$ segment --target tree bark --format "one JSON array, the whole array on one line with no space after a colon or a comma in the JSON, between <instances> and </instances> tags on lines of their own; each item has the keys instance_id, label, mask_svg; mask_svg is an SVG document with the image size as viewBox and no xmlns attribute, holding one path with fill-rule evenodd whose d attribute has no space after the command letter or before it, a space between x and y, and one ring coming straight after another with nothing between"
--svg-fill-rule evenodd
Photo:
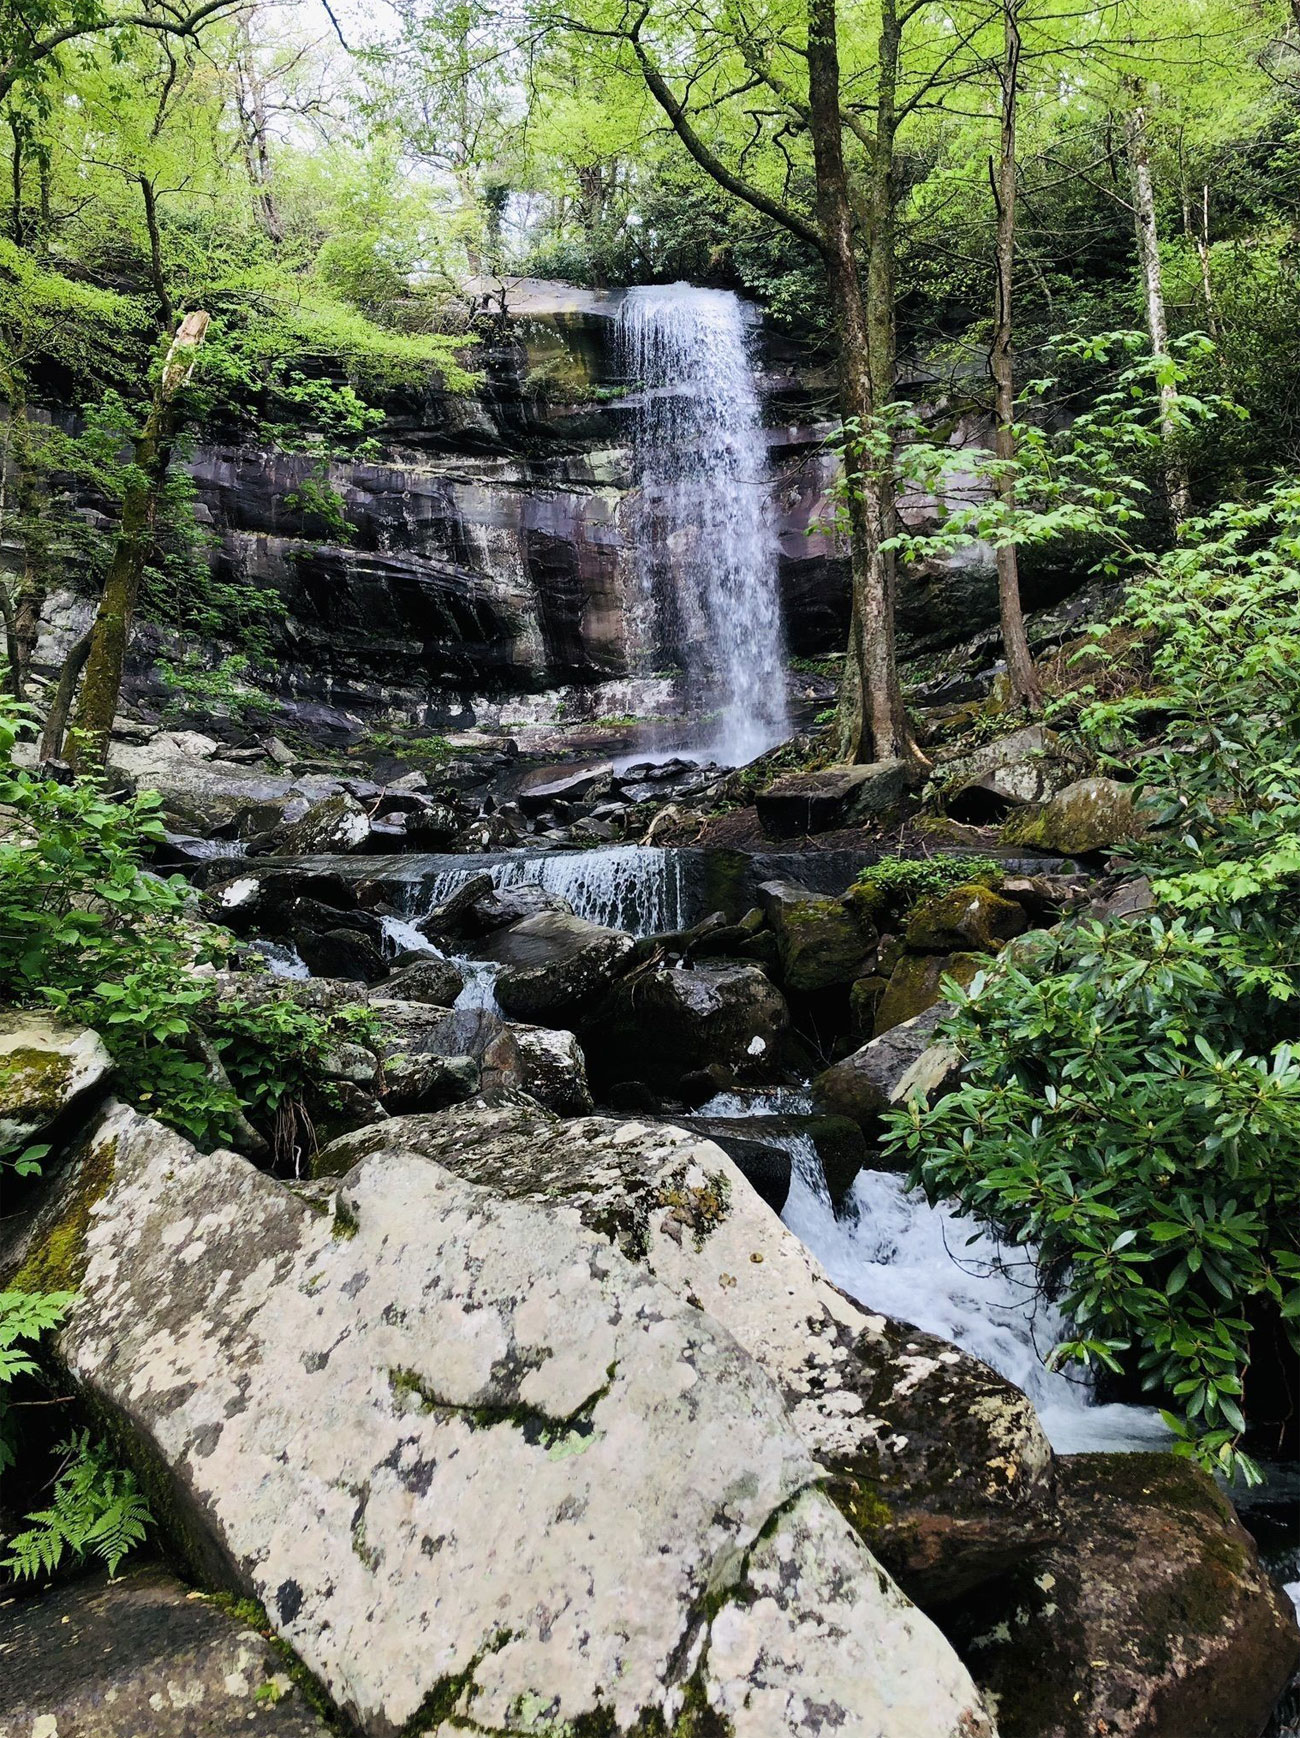
<instances>
[{"instance_id":1,"label":"tree bark","mask_svg":"<svg viewBox=\"0 0 1300 1738\"><path fill-rule=\"evenodd\" d=\"M990 364L995 390L995 452L998 463L998 494L1009 518L1014 512L1016 501L1014 466L1016 455L1013 338L1013 304L1017 167L1016 163L1018 86L1020 55L1019 0L1003 0L1003 58L1001 70L1001 124L999 157L993 177L997 214L995 257L996 295L995 318ZM1042 698L1026 635L1020 593L1016 544L1008 543L996 549L1001 630L1012 696L1016 702L1037 705Z\"/></svg>"},{"instance_id":2,"label":"tree bark","mask_svg":"<svg viewBox=\"0 0 1300 1738\"><path fill-rule=\"evenodd\" d=\"M867 296L864 300L854 246L853 217L843 151L835 0L808 0L809 127L813 147L819 224L830 299L836 330L852 567L851 629L836 724L836 758L851 761L898 759L914 754L896 664L892 562L882 546L892 529L894 480L889 457L875 452L872 436L881 385L887 395L893 384L892 270L881 277L878 257L882 246L892 253L892 236L872 234ZM891 190L886 182L877 217L887 203L892 218Z\"/></svg>"},{"instance_id":3,"label":"tree bark","mask_svg":"<svg viewBox=\"0 0 1300 1738\"><path fill-rule=\"evenodd\" d=\"M1124 120L1139 263L1142 274L1152 352L1157 361L1169 359L1168 329L1144 108L1136 96ZM1166 445L1165 477L1170 514L1177 528L1187 517L1191 507L1186 471L1173 456L1175 429L1173 411L1176 389L1172 383L1162 383L1159 388L1162 437Z\"/></svg>"},{"instance_id":4,"label":"tree bark","mask_svg":"<svg viewBox=\"0 0 1300 1738\"><path fill-rule=\"evenodd\" d=\"M39 749L40 759L44 762L58 760L62 753L65 733L78 682L90 651L93 630L87 630L73 645L67 653L48 708Z\"/></svg>"},{"instance_id":5,"label":"tree bark","mask_svg":"<svg viewBox=\"0 0 1300 1738\"><path fill-rule=\"evenodd\" d=\"M109 739L120 694L127 642L156 518L158 499L169 465L176 420L176 399L191 373L210 319L206 313L196 311L184 317L169 349L146 423L135 443L133 472L124 495L120 529L93 627L76 714L70 734L69 762L79 773L104 769Z\"/></svg>"}]
</instances>

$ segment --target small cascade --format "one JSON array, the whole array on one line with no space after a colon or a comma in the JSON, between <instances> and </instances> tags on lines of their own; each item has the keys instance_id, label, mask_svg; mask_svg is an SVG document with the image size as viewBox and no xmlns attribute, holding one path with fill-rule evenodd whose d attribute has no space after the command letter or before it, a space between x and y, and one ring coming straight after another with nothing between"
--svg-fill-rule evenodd
<instances>
[{"instance_id":1,"label":"small cascade","mask_svg":"<svg viewBox=\"0 0 1300 1738\"><path fill-rule=\"evenodd\" d=\"M1129 1405L1097 1405L1086 1377L1047 1369L1042 1358L1066 1333L1061 1313L1037 1294L1033 1252L1023 1249L1005 1250L992 1235L944 1204L931 1206L921 1191L908 1190L898 1174L861 1171L838 1214L832 1205L819 1156L811 1136L773 1123L772 1141L790 1153L791 1183L782 1220L818 1260L832 1281L861 1303L960 1346L1021 1388L1033 1401L1050 1441L1059 1452L1153 1450L1168 1447L1169 1437L1155 1409ZM699 1116L724 1119L806 1114L814 1108L806 1092L779 1090L720 1094L701 1107Z\"/></svg>"},{"instance_id":2,"label":"small cascade","mask_svg":"<svg viewBox=\"0 0 1300 1738\"><path fill-rule=\"evenodd\" d=\"M751 316L734 294L679 284L631 289L622 302L618 325L626 373L640 385L635 436L641 488L636 532L642 591L642 639L649 649L681 659L698 690L696 701L720 714L707 754L722 764L742 765L788 735L784 646L778 582L778 550L759 400L749 346Z\"/></svg>"},{"instance_id":3,"label":"small cascade","mask_svg":"<svg viewBox=\"0 0 1300 1738\"><path fill-rule=\"evenodd\" d=\"M444 902L476 875L488 874L498 889L531 884L567 900L579 917L640 936L678 930L687 922L685 871L680 853L627 845L581 852L557 852L504 857L485 863L480 860L462 866L450 864L420 883L420 898L425 912Z\"/></svg>"},{"instance_id":4,"label":"small cascade","mask_svg":"<svg viewBox=\"0 0 1300 1738\"><path fill-rule=\"evenodd\" d=\"M1097 1405L1086 1378L1047 1369L1042 1358L1066 1333L1061 1313L1037 1294L1033 1253L1026 1249L1006 1250L988 1233L943 1204L932 1207L920 1191L908 1191L899 1175L876 1171L861 1171L838 1218L826 1192L819 1161L792 1152L793 1175L783 1218L837 1284L861 1302L962 1347L1021 1388L1034 1403L1050 1441L1061 1452L1149 1450L1167 1446L1168 1434L1154 1409L1129 1405Z\"/></svg>"}]
</instances>

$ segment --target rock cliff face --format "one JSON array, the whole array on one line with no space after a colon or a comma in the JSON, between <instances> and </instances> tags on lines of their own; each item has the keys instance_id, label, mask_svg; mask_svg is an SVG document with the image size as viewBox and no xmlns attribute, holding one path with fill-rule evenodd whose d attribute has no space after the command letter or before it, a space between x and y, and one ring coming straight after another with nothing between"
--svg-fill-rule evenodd
<instances>
[{"instance_id":1,"label":"rock cliff face","mask_svg":"<svg viewBox=\"0 0 1300 1738\"><path fill-rule=\"evenodd\" d=\"M287 608L277 653L279 694L307 722L319 708L364 715L391 710L436 729L634 714L641 717L679 716L687 701L673 681L682 648L647 640L634 544L638 488L632 453L633 384L622 376L615 329L619 295L527 282L514 287L474 353L482 382L468 398L430 390L391 396L374 461L332 463L328 481L345 501L350 537L339 542L299 504L303 482L321 478L316 458L221 444L200 445L190 463L221 578L278 592ZM765 331L757 348L779 538L782 607L790 651L805 657L842 649L848 620L849 562L831 524L836 460L825 444L834 397L828 380L811 371L789 343ZM950 645L997 620L992 553L976 551L902 575L899 618L905 642L919 649ZM56 610L39 656L50 665L88 618L89 603L70 598ZM130 687L147 693L155 641L141 630ZM908 522L926 519L934 504L911 496L901 503ZM1053 587L1029 582L1029 605L1054 601ZM980 440L981 430L963 426L953 438Z\"/></svg>"},{"instance_id":2,"label":"rock cliff face","mask_svg":"<svg viewBox=\"0 0 1300 1738\"><path fill-rule=\"evenodd\" d=\"M224 577L276 589L289 607L283 651L289 687L301 697L352 706L428 700L430 724L493 722L503 696L570 687L575 710L615 710L605 685L676 666L677 647L648 643L637 627L638 580L633 542L636 479L629 448L631 410L615 344L616 297L585 297L576 311L564 311L567 299L534 297L533 311L515 317L479 349L482 387L468 402L437 394L391 406L378 463L333 465L330 481L344 498L354 534L347 544L318 542L319 527L290 505L313 461L247 449L201 448L192 466L204 508L219 539L218 565ZM808 531L824 514L834 464L822 451L810 393L788 377L765 374L771 413L800 419L771 430L772 466L779 506L784 600L796 653L838 648L846 623L847 571L832 534ZM663 694L630 691L623 704L636 712L663 704Z\"/></svg>"}]
</instances>

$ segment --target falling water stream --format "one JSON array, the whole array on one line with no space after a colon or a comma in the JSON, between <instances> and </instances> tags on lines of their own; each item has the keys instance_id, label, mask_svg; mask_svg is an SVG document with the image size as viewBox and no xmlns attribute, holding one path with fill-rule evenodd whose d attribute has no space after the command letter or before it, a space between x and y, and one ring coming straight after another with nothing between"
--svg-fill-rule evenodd
<instances>
[{"instance_id":1,"label":"falling water stream","mask_svg":"<svg viewBox=\"0 0 1300 1738\"><path fill-rule=\"evenodd\" d=\"M690 745L722 764L742 765L783 739L788 732L784 647L778 583L778 549L759 399L750 349L752 315L733 293L678 284L629 290L620 307L619 334L625 371L637 385L635 445L640 481L636 534L641 583L640 626L645 644L682 660L706 715L717 714L712 740Z\"/></svg>"}]
</instances>

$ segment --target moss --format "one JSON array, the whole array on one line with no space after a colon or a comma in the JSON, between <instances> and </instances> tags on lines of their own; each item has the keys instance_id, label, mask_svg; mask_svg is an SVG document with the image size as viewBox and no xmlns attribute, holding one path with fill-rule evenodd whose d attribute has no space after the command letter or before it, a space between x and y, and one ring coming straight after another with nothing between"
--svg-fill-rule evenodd
<instances>
[{"instance_id":1,"label":"moss","mask_svg":"<svg viewBox=\"0 0 1300 1738\"><path fill-rule=\"evenodd\" d=\"M662 1185L656 1196L656 1205L670 1208L670 1217L692 1232L696 1249L702 1249L709 1235L725 1221L730 1207L730 1181L723 1172L708 1172L702 1186L692 1186L687 1183L688 1167L684 1167Z\"/></svg>"},{"instance_id":2,"label":"moss","mask_svg":"<svg viewBox=\"0 0 1300 1738\"><path fill-rule=\"evenodd\" d=\"M350 1729L322 1685L273 1627L264 1606L253 1597L216 1592L204 1596L235 1621L256 1631L268 1641L282 1664L286 1674L307 1705L330 1731L343 1737Z\"/></svg>"},{"instance_id":3,"label":"moss","mask_svg":"<svg viewBox=\"0 0 1300 1738\"><path fill-rule=\"evenodd\" d=\"M332 1230L332 1236L337 1240L350 1240L356 1236L359 1229L359 1219L354 1207L340 1194L335 1197Z\"/></svg>"},{"instance_id":4,"label":"moss","mask_svg":"<svg viewBox=\"0 0 1300 1738\"><path fill-rule=\"evenodd\" d=\"M837 1508L858 1534L869 1543L882 1529L893 1526L896 1517L875 1486L860 1478L841 1478L828 1482L828 1494Z\"/></svg>"},{"instance_id":5,"label":"moss","mask_svg":"<svg viewBox=\"0 0 1300 1738\"><path fill-rule=\"evenodd\" d=\"M38 1232L11 1284L13 1289L26 1292L77 1291L84 1278L87 1262L85 1242L94 1208L107 1192L113 1177L117 1153L117 1142L116 1138L91 1144L78 1163L70 1189L61 1199L57 1217Z\"/></svg>"},{"instance_id":6,"label":"moss","mask_svg":"<svg viewBox=\"0 0 1300 1738\"><path fill-rule=\"evenodd\" d=\"M72 1060L64 1053L40 1047L14 1048L0 1058L0 1114L11 1114L28 1120L32 1113L42 1116L53 1116L63 1107L67 1087L72 1075Z\"/></svg>"},{"instance_id":7,"label":"moss","mask_svg":"<svg viewBox=\"0 0 1300 1738\"><path fill-rule=\"evenodd\" d=\"M415 1371L399 1367L389 1371L390 1390L399 1401L417 1396L424 1414L439 1412L460 1417L474 1430L485 1430L504 1425L518 1429L530 1445L541 1446L552 1460L583 1452L595 1434L594 1410L610 1391L617 1369L616 1362L607 1367L607 1381L561 1418L524 1403L471 1405L447 1400L433 1391Z\"/></svg>"},{"instance_id":8,"label":"moss","mask_svg":"<svg viewBox=\"0 0 1300 1738\"><path fill-rule=\"evenodd\" d=\"M461 1672L445 1675L429 1690L412 1716L400 1729L399 1738L415 1738L434 1730L445 1722L467 1725L472 1724L457 1716L457 1705L466 1694L472 1699L475 1675L482 1661L491 1654L501 1651L512 1639L510 1630L501 1630L475 1655Z\"/></svg>"}]
</instances>

